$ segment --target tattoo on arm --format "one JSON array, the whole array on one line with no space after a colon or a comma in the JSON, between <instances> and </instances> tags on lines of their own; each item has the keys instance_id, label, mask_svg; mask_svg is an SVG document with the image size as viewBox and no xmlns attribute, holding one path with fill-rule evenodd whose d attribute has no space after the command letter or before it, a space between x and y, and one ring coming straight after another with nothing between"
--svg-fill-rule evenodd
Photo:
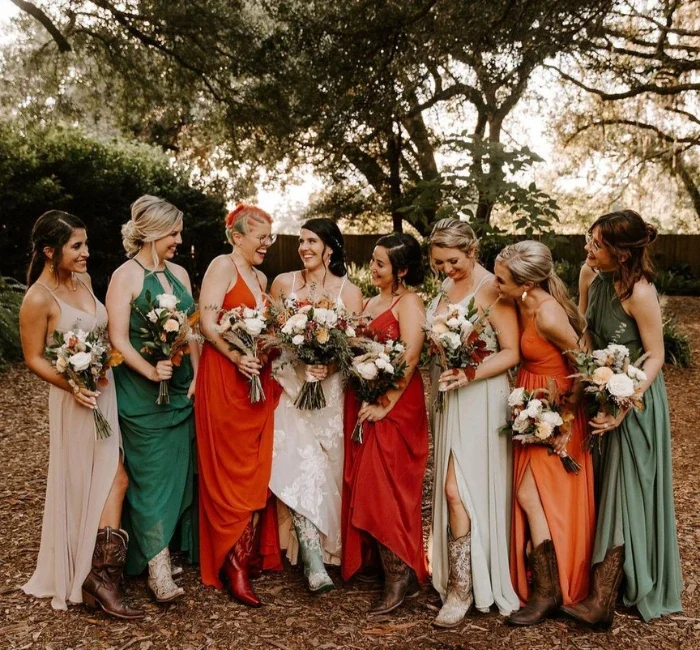
<instances>
[{"instance_id":1,"label":"tattoo on arm","mask_svg":"<svg viewBox=\"0 0 700 650\"><path fill-rule=\"evenodd\" d=\"M221 311L221 305L215 304L210 304L202 307L203 310L214 311L218 312Z\"/></svg>"}]
</instances>

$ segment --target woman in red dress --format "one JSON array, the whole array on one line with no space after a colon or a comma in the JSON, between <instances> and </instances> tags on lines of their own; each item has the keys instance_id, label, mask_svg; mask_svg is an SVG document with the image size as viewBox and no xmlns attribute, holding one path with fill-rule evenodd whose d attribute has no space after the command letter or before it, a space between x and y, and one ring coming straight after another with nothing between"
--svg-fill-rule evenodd
<instances>
[{"instance_id":1,"label":"woman in red dress","mask_svg":"<svg viewBox=\"0 0 700 650\"><path fill-rule=\"evenodd\" d=\"M379 551L385 581L382 595L372 614L388 613L401 605L406 597L418 593L418 583L428 578L422 539L421 505L423 480L428 454L428 425L421 377L417 369L424 337L425 310L421 298L405 286L422 283L423 275L420 246L411 235L395 233L379 239L373 252L370 268L373 282L381 292L366 303L363 314L372 320L369 327L378 339L400 338L406 346L405 360L408 366L401 388L389 391L383 404L361 404L351 387L346 393L344 425L346 444L342 504L342 577L347 580L369 562L375 548ZM351 434L359 416L364 423L364 441L360 444L352 440Z\"/></svg>"},{"instance_id":2,"label":"woman in red dress","mask_svg":"<svg viewBox=\"0 0 700 650\"><path fill-rule=\"evenodd\" d=\"M588 591L588 569L591 555L595 522L592 460L584 445L587 429L583 405L576 405L575 390L568 406L576 414L567 433L558 437L554 448L558 455L571 455L581 466L577 474L567 473L559 459L547 446L515 443L514 451L513 505L511 539L511 579L518 595L525 606L509 617L508 622L515 625L533 625L556 613L560 607L583 600ZM515 384L529 391L548 388L552 380L562 395L573 390L572 369L563 353L577 347L585 322L554 270L550 249L540 242L523 241L504 248L495 261L496 283L502 298L511 298L517 306L521 331L521 365ZM527 564L532 572L532 586L527 583ZM527 544L532 544L532 552L526 557Z\"/></svg>"},{"instance_id":3,"label":"woman in red dress","mask_svg":"<svg viewBox=\"0 0 700 650\"><path fill-rule=\"evenodd\" d=\"M206 340L201 357L196 388L196 426L198 447L200 523L200 557L202 582L220 589L225 581L235 599L256 608L261 604L251 587L249 578L257 521L267 502L273 447L273 414L276 403L269 364L264 366L256 358L234 351L215 329L220 312L242 305L253 308L264 303L266 278L255 266L260 265L276 237L271 234L271 216L255 206L240 205L226 217L226 232L234 252L214 258L205 275L200 293L201 331ZM252 404L249 398L249 378L259 374L267 400Z\"/></svg>"}]
</instances>

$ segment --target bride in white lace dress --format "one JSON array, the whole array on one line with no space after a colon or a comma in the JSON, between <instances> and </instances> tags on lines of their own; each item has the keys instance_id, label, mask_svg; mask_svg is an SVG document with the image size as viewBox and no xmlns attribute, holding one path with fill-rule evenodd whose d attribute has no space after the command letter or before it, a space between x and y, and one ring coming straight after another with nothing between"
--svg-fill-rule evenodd
<instances>
[{"instance_id":1,"label":"bride in white lace dress","mask_svg":"<svg viewBox=\"0 0 700 650\"><path fill-rule=\"evenodd\" d=\"M273 363L274 376L284 390L275 412L273 461L270 488L279 500L280 543L292 563L296 565L300 549L310 591L318 593L334 588L323 564L339 565L341 552L341 498L344 454L343 431L344 388L341 375L331 366L305 366L284 355ZM362 296L359 288L347 280L342 235L336 224L328 219L318 218L303 223L299 238L299 254L304 266L302 271L282 274L275 279L270 292L274 299L286 299L293 295L299 300L316 300L327 298L343 304L350 313L360 313L362 306ZM294 404L306 374L322 381L327 407L309 411L297 409Z\"/></svg>"}]
</instances>

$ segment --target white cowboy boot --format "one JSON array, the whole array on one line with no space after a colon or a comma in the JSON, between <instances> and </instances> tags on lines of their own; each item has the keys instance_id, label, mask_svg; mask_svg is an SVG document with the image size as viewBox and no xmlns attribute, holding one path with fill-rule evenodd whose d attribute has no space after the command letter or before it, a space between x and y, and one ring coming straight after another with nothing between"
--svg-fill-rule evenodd
<instances>
[{"instance_id":1,"label":"white cowboy boot","mask_svg":"<svg viewBox=\"0 0 700 650\"><path fill-rule=\"evenodd\" d=\"M471 560L471 532L457 539L453 538L451 531L448 526L448 545L449 573L446 599L433 624L438 627L447 628L455 627L461 624L473 603Z\"/></svg>"},{"instance_id":2,"label":"white cowboy boot","mask_svg":"<svg viewBox=\"0 0 700 650\"><path fill-rule=\"evenodd\" d=\"M185 594L184 590L173 581L169 549L165 546L153 559L148 562L149 577L148 578L148 585L159 603L169 603L179 598Z\"/></svg>"}]
</instances>

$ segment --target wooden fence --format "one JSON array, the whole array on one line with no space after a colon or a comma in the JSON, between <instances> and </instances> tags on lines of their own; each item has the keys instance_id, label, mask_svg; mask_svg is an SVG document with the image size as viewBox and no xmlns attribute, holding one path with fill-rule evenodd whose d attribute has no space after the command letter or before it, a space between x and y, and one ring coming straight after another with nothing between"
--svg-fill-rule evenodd
<instances>
[{"instance_id":1,"label":"wooden fence","mask_svg":"<svg viewBox=\"0 0 700 650\"><path fill-rule=\"evenodd\" d=\"M652 247L657 268L662 269L687 265L696 277L700 275L700 235L660 235ZM298 252L298 237L291 235L280 235L268 254L266 261L261 268L270 279L282 272L301 268ZM361 265L369 262L378 235L344 235L347 261ZM582 262L585 256L584 246L585 242L585 235L568 235L562 237L553 250L554 258L560 260L567 260L574 263Z\"/></svg>"}]
</instances>

